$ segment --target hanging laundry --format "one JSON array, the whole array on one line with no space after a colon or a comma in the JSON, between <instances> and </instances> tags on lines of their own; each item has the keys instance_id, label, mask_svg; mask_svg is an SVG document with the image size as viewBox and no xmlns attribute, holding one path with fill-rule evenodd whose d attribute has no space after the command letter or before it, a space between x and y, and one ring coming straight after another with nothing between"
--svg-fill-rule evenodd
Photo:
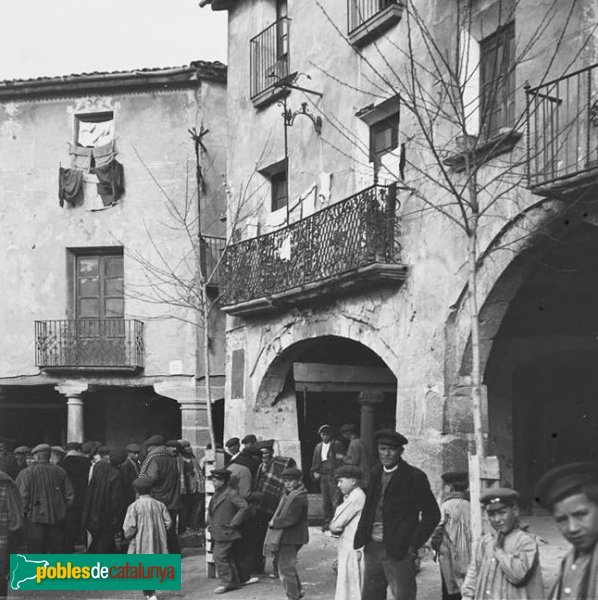
<instances>
[{"instance_id":1,"label":"hanging laundry","mask_svg":"<svg viewBox=\"0 0 598 600\"><path fill-rule=\"evenodd\" d=\"M103 166L95 168L95 173L98 179L97 190L102 199L104 206L108 206L114 204L121 196L125 192L124 183L124 168L118 161L114 160Z\"/></svg>"},{"instance_id":2,"label":"hanging laundry","mask_svg":"<svg viewBox=\"0 0 598 600\"><path fill-rule=\"evenodd\" d=\"M113 140L108 143L103 145L94 147L92 150L92 155L94 160L95 168L102 167L107 165L114 159L115 155L115 144Z\"/></svg>"},{"instance_id":3,"label":"hanging laundry","mask_svg":"<svg viewBox=\"0 0 598 600\"><path fill-rule=\"evenodd\" d=\"M69 153L71 156L71 166L74 168L89 171L91 167L92 151L94 149L79 146L69 143Z\"/></svg>"},{"instance_id":4,"label":"hanging laundry","mask_svg":"<svg viewBox=\"0 0 598 600\"><path fill-rule=\"evenodd\" d=\"M70 204L75 205L81 201L83 197L83 190L82 186L83 178L83 171L76 169L66 169L59 166L59 202L61 207L63 207L65 201Z\"/></svg>"}]
</instances>

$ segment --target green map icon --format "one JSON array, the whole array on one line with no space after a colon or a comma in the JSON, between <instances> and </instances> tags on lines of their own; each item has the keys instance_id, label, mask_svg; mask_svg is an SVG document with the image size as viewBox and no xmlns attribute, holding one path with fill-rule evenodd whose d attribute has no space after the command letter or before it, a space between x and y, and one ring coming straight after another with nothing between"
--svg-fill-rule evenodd
<instances>
[{"instance_id":1,"label":"green map icon","mask_svg":"<svg viewBox=\"0 0 598 600\"><path fill-rule=\"evenodd\" d=\"M50 564L45 560L32 560L27 558L21 554L16 554L16 560L11 561L11 569L10 586L12 590L19 590L22 583L29 580L35 580L37 575L37 568L41 566L46 567Z\"/></svg>"}]
</instances>

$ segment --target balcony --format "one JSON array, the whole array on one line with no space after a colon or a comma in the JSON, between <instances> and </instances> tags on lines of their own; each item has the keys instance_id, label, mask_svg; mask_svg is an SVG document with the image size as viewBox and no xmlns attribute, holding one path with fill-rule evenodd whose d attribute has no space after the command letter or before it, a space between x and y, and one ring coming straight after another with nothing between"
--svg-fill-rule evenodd
<instances>
[{"instance_id":1,"label":"balcony","mask_svg":"<svg viewBox=\"0 0 598 600\"><path fill-rule=\"evenodd\" d=\"M401 0L347 0L348 30L349 42L356 47L361 47L383 34L400 21L403 9L403 4Z\"/></svg>"},{"instance_id":2,"label":"balcony","mask_svg":"<svg viewBox=\"0 0 598 600\"><path fill-rule=\"evenodd\" d=\"M220 271L219 266L222 255L226 245L226 240L224 237L205 235L201 235L202 250L201 254L202 266L202 272L208 281L208 288L218 289L220 284Z\"/></svg>"},{"instance_id":3,"label":"balcony","mask_svg":"<svg viewBox=\"0 0 598 600\"><path fill-rule=\"evenodd\" d=\"M400 261L400 246L398 242L399 219L396 214L397 209L396 186L373 186L305 218L276 231L231 245L225 251L222 267L221 309L230 314L246 316L316 301L328 297L342 296L357 290L387 285L399 286L406 278L406 268Z\"/></svg>"},{"instance_id":4,"label":"balcony","mask_svg":"<svg viewBox=\"0 0 598 600\"><path fill-rule=\"evenodd\" d=\"M289 76L290 72L289 66L290 20L285 17L278 20L250 40L250 97L255 107L260 108L276 100L288 92L280 87L275 86L278 82Z\"/></svg>"},{"instance_id":5,"label":"balcony","mask_svg":"<svg viewBox=\"0 0 598 600\"><path fill-rule=\"evenodd\" d=\"M561 78L527 90L527 169L528 185L533 192L542 196L575 192L589 188L596 184L598 173L598 88L595 83L598 72L598 64Z\"/></svg>"},{"instance_id":6,"label":"balcony","mask_svg":"<svg viewBox=\"0 0 598 600\"><path fill-rule=\"evenodd\" d=\"M88 319L35 321L35 330L36 366L45 371L50 372L137 372L143 368L144 343L143 338L143 323L138 320L112 319Z\"/></svg>"}]
</instances>

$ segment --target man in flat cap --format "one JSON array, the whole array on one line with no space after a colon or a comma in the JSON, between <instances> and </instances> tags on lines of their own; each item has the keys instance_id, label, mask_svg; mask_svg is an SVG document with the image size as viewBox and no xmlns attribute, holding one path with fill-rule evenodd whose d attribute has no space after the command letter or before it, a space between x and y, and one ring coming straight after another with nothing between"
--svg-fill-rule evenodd
<instances>
[{"instance_id":1,"label":"man in flat cap","mask_svg":"<svg viewBox=\"0 0 598 600\"><path fill-rule=\"evenodd\" d=\"M15 455L10 451L6 442L1 440L0 441L0 471L2 471L8 475L15 480L20 470Z\"/></svg>"},{"instance_id":2,"label":"man in flat cap","mask_svg":"<svg viewBox=\"0 0 598 600\"><path fill-rule=\"evenodd\" d=\"M366 497L361 487L362 473L359 467L352 465L345 465L338 468L334 473L338 487L343 496L343 501L336 509L334 516L329 525L330 532L334 535L339 537L337 561L337 575L336 588L334 600L353 600L361 597L363 582L364 563L362 550L353 549L353 541Z\"/></svg>"},{"instance_id":3,"label":"man in flat cap","mask_svg":"<svg viewBox=\"0 0 598 600\"><path fill-rule=\"evenodd\" d=\"M226 451L225 460L225 466L228 466L229 463L237 457L241 449L240 445L240 441L238 437L232 437L227 440L225 444L225 453Z\"/></svg>"},{"instance_id":4,"label":"man in flat cap","mask_svg":"<svg viewBox=\"0 0 598 600\"><path fill-rule=\"evenodd\" d=\"M135 501L136 496L136 492L133 485L133 481L138 478L140 469L140 464L139 460L140 448L138 444L132 443L126 446L127 458L119 467L123 476L125 504L127 507Z\"/></svg>"},{"instance_id":5,"label":"man in flat cap","mask_svg":"<svg viewBox=\"0 0 598 600\"><path fill-rule=\"evenodd\" d=\"M415 600L416 588L414 560L420 547L426 542L440 521L440 512L425 473L404 461L402 455L407 439L396 431L378 431L375 436L380 464L373 467L366 495L366 502L358 526L354 542L355 549L364 548L365 566L362 600L385 600L387 585L391 588L395 600Z\"/></svg>"},{"instance_id":6,"label":"man in flat cap","mask_svg":"<svg viewBox=\"0 0 598 600\"><path fill-rule=\"evenodd\" d=\"M179 474L176 459L172 456L172 452L166 447L166 439L161 435L153 435L145 441L147 453L140 469L139 477L146 477L152 481L151 496L165 504L171 518L171 525L167 531L168 544L170 553L179 553L180 549L176 532L177 516L181 506L179 480Z\"/></svg>"},{"instance_id":7,"label":"man in flat cap","mask_svg":"<svg viewBox=\"0 0 598 600\"><path fill-rule=\"evenodd\" d=\"M241 537L240 528L248 508L248 502L240 496L236 490L232 489L229 485L231 474L227 469L213 469L209 475L214 487L214 494L210 501L208 508L208 526L213 542L213 555L221 585L214 590L214 594L220 594L241 587L239 579L233 551L233 543Z\"/></svg>"},{"instance_id":8,"label":"man in flat cap","mask_svg":"<svg viewBox=\"0 0 598 600\"><path fill-rule=\"evenodd\" d=\"M493 488L482 493L480 500L493 531L483 535L478 544L474 558L471 562L462 589L463 599L478 600L533 600L545 598L544 593L537 538L527 531L527 526L519 522L518 495L517 491L507 488Z\"/></svg>"},{"instance_id":9,"label":"man in flat cap","mask_svg":"<svg viewBox=\"0 0 598 600\"><path fill-rule=\"evenodd\" d=\"M559 600L568 598L583 599L598 599L598 469L596 464L588 462L578 462L564 465L551 470L542 477L537 486L537 500L550 510L562 535L573 545L570 552L564 557L556 583L549 596L549 600Z\"/></svg>"},{"instance_id":10,"label":"man in flat cap","mask_svg":"<svg viewBox=\"0 0 598 600\"><path fill-rule=\"evenodd\" d=\"M30 449L26 446L20 446L15 449L13 453L15 457L18 466L19 472L28 466L27 461L27 455L30 454Z\"/></svg>"},{"instance_id":11,"label":"man in flat cap","mask_svg":"<svg viewBox=\"0 0 598 600\"><path fill-rule=\"evenodd\" d=\"M362 476L361 485L365 490L369 482L369 477L372 464L370 453L363 441L359 438L358 429L355 424L351 423L343 425L340 429L341 434L349 443L346 453L342 459L343 465L352 465L357 467L361 470Z\"/></svg>"},{"instance_id":12,"label":"man in flat cap","mask_svg":"<svg viewBox=\"0 0 598 600\"><path fill-rule=\"evenodd\" d=\"M329 424L324 424L319 427L318 432L321 441L317 443L314 450L310 472L312 479L319 482L322 499L323 516L322 531L327 531L329 523L340 500L336 485L336 480L334 476L334 472L342 463L344 455L344 449L341 442L332 438L332 430Z\"/></svg>"},{"instance_id":13,"label":"man in flat cap","mask_svg":"<svg viewBox=\"0 0 598 600\"><path fill-rule=\"evenodd\" d=\"M432 546L437 555L441 573L442 593L443 600L461 600L461 588L470 563L472 538L471 531L471 514L468 490L469 483L467 471L451 471L441 475L443 483L441 510L442 519L432 536Z\"/></svg>"},{"instance_id":14,"label":"man in flat cap","mask_svg":"<svg viewBox=\"0 0 598 600\"><path fill-rule=\"evenodd\" d=\"M61 553L64 549L64 539L65 521L67 509L74 502L74 491L69 477L61 467L50 463L51 447L47 444L40 444L32 449L36 462L19 473L16 482L21 495L26 523L26 529L25 536L28 553Z\"/></svg>"},{"instance_id":15,"label":"man in flat cap","mask_svg":"<svg viewBox=\"0 0 598 600\"><path fill-rule=\"evenodd\" d=\"M279 577L288 600L298 600L303 597L302 586L297 571L297 555L300 548L309 542L308 525L308 504L307 491L302 482L303 474L297 467L289 467L283 471L282 476L285 492L270 522L265 542L265 548L271 552L277 552L278 558Z\"/></svg>"},{"instance_id":16,"label":"man in flat cap","mask_svg":"<svg viewBox=\"0 0 598 600\"><path fill-rule=\"evenodd\" d=\"M255 546L258 551L259 561L257 565L257 572L263 572L265 564L265 559L262 555L263 545L269 522L285 492L283 483L282 474L287 468L296 466L295 460L289 457L279 456L274 456L274 439L257 442L256 446L261 454L261 463L255 476L250 497L251 505L256 508L255 521L256 525L255 538ZM272 578L278 578L277 557L273 556L273 570L271 574Z\"/></svg>"},{"instance_id":17,"label":"man in flat cap","mask_svg":"<svg viewBox=\"0 0 598 600\"><path fill-rule=\"evenodd\" d=\"M65 470L73 486L74 492L74 500L72 505L67 509L65 543L65 552L73 552L76 544L83 545L85 540L84 530L81 524L82 512L88 485L88 481L90 466L90 458L82 452L82 444L77 442L70 442L66 444L66 455L59 466Z\"/></svg>"}]
</instances>

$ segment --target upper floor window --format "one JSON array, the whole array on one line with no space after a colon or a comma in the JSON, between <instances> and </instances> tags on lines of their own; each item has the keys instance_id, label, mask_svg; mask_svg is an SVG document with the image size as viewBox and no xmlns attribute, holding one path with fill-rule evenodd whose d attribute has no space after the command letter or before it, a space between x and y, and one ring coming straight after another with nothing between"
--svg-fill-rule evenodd
<instances>
[{"instance_id":1,"label":"upper floor window","mask_svg":"<svg viewBox=\"0 0 598 600\"><path fill-rule=\"evenodd\" d=\"M480 134L487 138L499 133L501 128L513 126L515 118L515 27L513 22L500 28L493 34L480 43Z\"/></svg>"},{"instance_id":2,"label":"upper floor window","mask_svg":"<svg viewBox=\"0 0 598 600\"><path fill-rule=\"evenodd\" d=\"M379 37L401 20L404 1L400 0L347 0L347 13L349 41L356 47L362 46Z\"/></svg>"},{"instance_id":3,"label":"upper floor window","mask_svg":"<svg viewBox=\"0 0 598 600\"><path fill-rule=\"evenodd\" d=\"M75 143L80 146L89 148L93 148L106 145L114 140L114 116L112 112L99 112L101 113L79 114L75 116Z\"/></svg>"},{"instance_id":4,"label":"upper floor window","mask_svg":"<svg viewBox=\"0 0 598 600\"><path fill-rule=\"evenodd\" d=\"M285 169L272 175L271 178L271 211L273 212L281 209L287 206L288 202L288 195L287 174L286 167Z\"/></svg>"},{"instance_id":5,"label":"upper floor window","mask_svg":"<svg viewBox=\"0 0 598 600\"><path fill-rule=\"evenodd\" d=\"M398 133L399 115L396 113L374 123L370 127L370 162L379 160L385 154L398 147Z\"/></svg>"}]
</instances>

